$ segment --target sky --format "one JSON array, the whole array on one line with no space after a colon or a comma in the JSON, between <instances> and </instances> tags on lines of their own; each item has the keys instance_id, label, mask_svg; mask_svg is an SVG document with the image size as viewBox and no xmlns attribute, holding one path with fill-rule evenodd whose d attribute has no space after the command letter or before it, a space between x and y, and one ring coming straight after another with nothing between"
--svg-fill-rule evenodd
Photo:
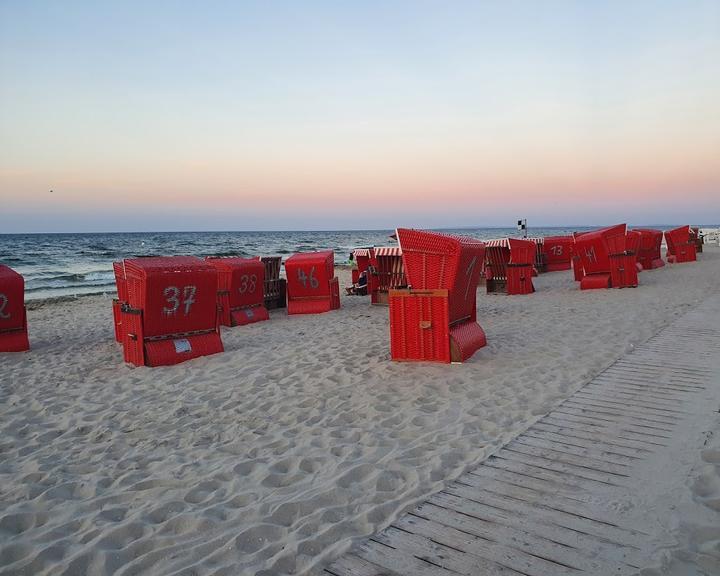
<instances>
[{"instance_id":1,"label":"sky","mask_svg":"<svg viewBox=\"0 0 720 576\"><path fill-rule=\"evenodd\" d=\"M148 2L0 0L0 233L103 231L365 229L412 227L508 226L525 217L530 226L720 222L720 1L429 1Z\"/></svg>"}]
</instances>

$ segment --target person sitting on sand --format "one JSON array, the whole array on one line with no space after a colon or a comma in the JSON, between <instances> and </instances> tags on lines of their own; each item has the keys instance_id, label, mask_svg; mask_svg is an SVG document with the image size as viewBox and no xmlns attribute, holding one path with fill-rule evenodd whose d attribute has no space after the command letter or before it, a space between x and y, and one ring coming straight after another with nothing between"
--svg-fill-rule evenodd
<instances>
[{"instance_id":1,"label":"person sitting on sand","mask_svg":"<svg viewBox=\"0 0 720 576\"><path fill-rule=\"evenodd\" d=\"M360 273L357 284L356 282L351 286L346 288L347 295L367 295L368 272L369 271L365 270Z\"/></svg>"}]
</instances>

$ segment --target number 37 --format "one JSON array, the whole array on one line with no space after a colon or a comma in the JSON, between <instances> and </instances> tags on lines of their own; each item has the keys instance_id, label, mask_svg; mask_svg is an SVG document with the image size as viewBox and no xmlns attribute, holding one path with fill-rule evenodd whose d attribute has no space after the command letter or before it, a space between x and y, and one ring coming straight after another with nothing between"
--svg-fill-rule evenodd
<instances>
[{"instance_id":1,"label":"number 37","mask_svg":"<svg viewBox=\"0 0 720 576\"><path fill-rule=\"evenodd\" d=\"M186 317L189 313L191 308L195 301L196 290L196 286L189 285L183 287L182 292L177 286L169 286L164 289L163 294L166 298L167 306L163 307L163 313L168 316L174 315L178 310L182 304L184 307L184 314Z\"/></svg>"}]
</instances>

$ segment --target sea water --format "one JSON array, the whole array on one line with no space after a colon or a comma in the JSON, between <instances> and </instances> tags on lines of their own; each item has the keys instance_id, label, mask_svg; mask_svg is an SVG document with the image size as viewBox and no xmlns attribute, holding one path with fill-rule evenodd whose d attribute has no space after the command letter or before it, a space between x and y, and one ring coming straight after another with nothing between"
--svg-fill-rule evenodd
<instances>
[{"instance_id":1,"label":"sea water","mask_svg":"<svg viewBox=\"0 0 720 576\"><path fill-rule=\"evenodd\" d=\"M390 237L392 230L366 230L360 231L216 232L38 234L0 234L0 262L13 268L25 277L26 299L98 293L115 293L112 261L139 256L172 255L221 256L237 255L245 257L279 255L284 259L296 252L323 250L334 250L336 264L346 263L350 252L356 247L387 246L396 245ZM522 235L514 228L466 228L442 230L449 233L471 236L482 240ZM584 227L534 228L527 231L530 236L561 235L588 229Z\"/></svg>"}]
</instances>

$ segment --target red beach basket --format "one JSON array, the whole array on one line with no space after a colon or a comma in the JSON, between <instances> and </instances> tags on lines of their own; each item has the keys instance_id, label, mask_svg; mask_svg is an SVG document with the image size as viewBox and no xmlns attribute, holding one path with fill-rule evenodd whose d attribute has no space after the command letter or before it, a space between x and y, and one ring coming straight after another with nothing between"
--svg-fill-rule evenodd
<instances>
[{"instance_id":1,"label":"red beach basket","mask_svg":"<svg viewBox=\"0 0 720 576\"><path fill-rule=\"evenodd\" d=\"M248 324L269 319L269 315L264 303L264 293L265 265L257 258L226 257L216 258L209 257L205 259L218 270L218 283L217 302L221 309L221 324L227 326L235 326Z\"/></svg>"},{"instance_id":2,"label":"red beach basket","mask_svg":"<svg viewBox=\"0 0 720 576\"><path fill-rule=\"evenodd\" d=\"M667 246L667 261L671 263L680 263L693 262L697 260L697 248L695 240L691 236L691 230L689 225L685 225L664 233Z\"/></svg>"},{"instance_id":3,"label":"red beach basket","mask_svg":"<svg viewBox=\"0 0 720 576\"><path fill-rule=\"evenodd\" d=\"M405 273L409 287L405 290L390 290L390 301L391 357L395 360L420 360L450 362L461 362L469 358L479 348L486 345L486 336L476 321L476 290L485 259L485 245L478 240L416 230L398 229L396 233L402 251Z\"/></svg>"},{"instance_id":4,"label":"red beach basket","mask_svg":"<svg viewBox=\"0 0 720 576\"><path fill-rule=\"evenodd\" d=\"M287 279L287 302L288 314L307 314L327 312L340 307L338 282L334 275L334 255L332 251L323 251L308 253L296 253L285 262L285 267Z\"/></svg>"},{"instance_id":5,"label":"red beach basket","mask_svg":"<svg viewBox=\"0 0 720 576\"><path fill-rule=\"evenodd\" d=\"M217 299L218 273L213 266L199 258L187 256L128 259L124 261L128 292L128 304L122 307L123 339L125 361L140 365L156 366L175 364L195 357L222 352L223 348L219 330Z\"/></svg>"},{"instance_id":6,"label":"red beach basket","mask_svg":"<svg viewBox=\"0 0 720 576\"><path fill-rule=\"evenodd\" d=\"M0 352L17 352L29 350L29 343L27 325L27 316L24 301L24 277L6 265L0 264Z\"/></svg>"},{"instance_id":7,"label":"red beach basket","mask_svg":"<svg viewBox=\"0 0 720 576\"><path fill-rule=\"evenodd\" d=\"M544 238L543 250L547 272L557 271L570 270L572 266L572 248L574 241L573 236L553 236Z\"/></svg>"}]
</instances>

